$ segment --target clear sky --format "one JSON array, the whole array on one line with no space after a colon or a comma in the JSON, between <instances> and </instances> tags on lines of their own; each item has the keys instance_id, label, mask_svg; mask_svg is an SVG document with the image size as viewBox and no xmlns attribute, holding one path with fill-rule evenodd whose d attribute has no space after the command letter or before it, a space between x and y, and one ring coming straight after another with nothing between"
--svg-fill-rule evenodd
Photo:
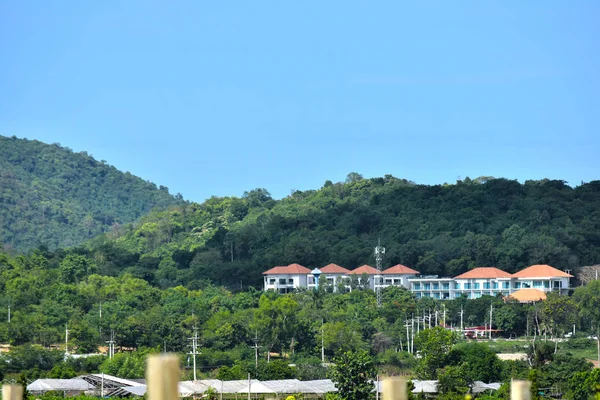
<instances>
[{"instance_id":1,"label":"clear sky","mask_svg":"<svg viewBox=\"0 0 600 400\"><path fill-rule=\"evenodd\" d=\"M0 1L0 134L61 144L77 151L84 151L119 168L183 194L186 199L201 201L212 195L240 195L253 188L264 187L279 199L294 190L317 189L328 179L341 182L350 171L369 177L389 174L427 184L453 182L459 177L495 176L521 180L547 178L567 180L572 186L599 178L600 111L600 1L388 1L152 1L148 0L106 1Z\"/></svg>"}]
</instances>

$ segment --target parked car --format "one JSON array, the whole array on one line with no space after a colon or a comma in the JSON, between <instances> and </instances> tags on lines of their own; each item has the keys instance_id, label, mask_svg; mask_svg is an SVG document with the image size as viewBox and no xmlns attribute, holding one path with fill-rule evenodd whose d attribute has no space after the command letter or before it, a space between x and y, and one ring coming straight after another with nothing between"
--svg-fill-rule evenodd
<instances>
[{"instance_id":1,"label":"parked car","mask_svg":"<svg viewBox=\"0 0 600 400\"><path fill-rule=\"evenodd\" d=\"M598 340L598 336L596 335L590 335L592 336L588 336L587 338L593 340Z\"/></svg>"}]
</instances>

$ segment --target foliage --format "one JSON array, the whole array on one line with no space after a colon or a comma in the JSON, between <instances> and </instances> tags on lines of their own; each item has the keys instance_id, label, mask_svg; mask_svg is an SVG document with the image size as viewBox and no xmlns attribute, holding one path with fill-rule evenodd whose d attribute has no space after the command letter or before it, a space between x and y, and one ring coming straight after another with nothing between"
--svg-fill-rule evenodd
<instances>
[{"instance_id":1,"label":"foliage","mask_svg":"<svg viewBox=\"0 0 600 400\"><path fill-rule=\"evenodd\" d=\"M445 364L449 353L453 346L457 341L457 337L455 333L441 327L436 327L421 331L415 338L415 343L416 347L420 353L420 357L416 371L419 379L435 379L438 369L442 368Z\"/></svg>"},{"instance_id":2,"label":"foliage","mask_svg":"<svg viewBox=\"0 0 600 400\"><path fill-rule=\"evenodd\" d=\"M469 369L463 362L463 364L451 366L446 366L438 375L438 389L440 393L445 394L453 393L460 394L464 394L468 393L470 385L472 384L473 378L469 373Z\"/></svg>"},{"instance_id":3,"label":"foliage","mask_svg":"<svg viewBox=\"0 0 600 400\"><path fill-rule=\"evenodd\" d=\"M4 137L0 135L0 245L19 250L26 250L36 247L41 243L51 248L76 245L109 230L114 238L125 233L124 225L132 222L156 207L163 209L171 205L183 203L181 198L170 195L167 188L154 185L130 174L121 172L102 161L97 161L85 152L76 153L57 144L45 144L39 141Z\"/></svg>"},{"instance_id":4,"label":"foliage","mask_svg":"<svg viewBox=\"0 0 600 400\"><path fill-rule=\"evenodd\" d=\"M334 364L331 368L330 377L338 390L338 394L342 400L364 400L373 398L373 381L376 375L373 361L367 352L362 350L356 351L347 351L338 357L334 359Z\"/></svg>"},{"instance_id":5,"label":"foliage","mask_svg":"<svg viewBox=\"0 0 600 400\"><path fill-rule=\"evenodd\" d=\"M457 275L477 266L492 265L510 272L538 263L547 263L563 269L596 262L600 257L600 246L594 238L600 227L600 182L590 182L573 188L560 181L544 180L521 183L504 179L463 180L452 184L427 186L392 177L365 179L355 175L346 182L327 185L320 189L294 193L280 200L273 200L265 189L257 189L247 192L241 197L214 197L202 203L181 203L168 209L161 208L142 217L133 225L122 227L126 219L118 219L121 227L89 241L79 252L94 262L98 272L104 275L116 275L127 272L161 288L183 285L191 289L201 289L208 281L232 288L262 285L262 271L268 267L296 262L312 268L335 262L350 269L373 261L371 248L379 237L387 248L385 263L389 266L400 263L419 270L422 274ZM103 229L98 228L88 235L81 232L69 239L71 244L93 237ZM36 229L27 228L19 238L31 243L30 235L43 235ZM3 241L14 245L15 234L10 231ZM504 327L518 334L523 323ZM11 216L11 230L21 225ZM361 287L356 276L349 286ZM112 209L124 209L117 201ZM512 319L508 317L501 320L506 324ZM140 203L131 200L127 206Z\"/></svg>"},{"instance_id":6,"label":"foliage","mask_svg":"<svg viewBox=\"0 0 600 400\"><path fill-rule=\"evenodd\" d=\"M451 350L448 358L450 365L460 366L471 380L476 381L476 380L488 383L502 381L504 372L503 364L493 351L486 344L478 343L460 343Z\"/></svg>"}]
</instances>

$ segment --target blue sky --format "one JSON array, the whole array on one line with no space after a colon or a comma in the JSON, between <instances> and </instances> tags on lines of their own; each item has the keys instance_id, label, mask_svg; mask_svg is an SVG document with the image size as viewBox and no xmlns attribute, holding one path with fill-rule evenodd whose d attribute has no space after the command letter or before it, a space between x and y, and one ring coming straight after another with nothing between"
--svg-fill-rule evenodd
<instances>
[{"instance_id":1,"label":"blue sky","mask_svg":"<svg viewBox=\"0 0 600 400\"><path fill-rule=\"evenodd\" d=\"M279 199L294 190L317 189L327 180L341 181L353 170L369 177L389 174L427 184L453 182L459 177L494 176L520 180L548 178L567 180L571 185L600 178L598 164L600 108L600 3L591 1L421 2L284 1L218 2L186 1L0 1L0 134L60 144L87 153L198 202L212 195L240 195L246 190L263 186Z\"/></svg>"}]
</instances>

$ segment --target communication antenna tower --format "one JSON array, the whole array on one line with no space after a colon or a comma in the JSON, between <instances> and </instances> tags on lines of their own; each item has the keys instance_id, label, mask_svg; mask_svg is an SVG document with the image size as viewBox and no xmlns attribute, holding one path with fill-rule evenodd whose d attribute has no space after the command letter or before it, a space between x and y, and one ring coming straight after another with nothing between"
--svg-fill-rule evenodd
<instances>
[{"instance_id":1,"label":"communication antenna tower","mask_svg":"<svg viewBox=\"0 0 600 400\"><path fill-rule=\"evenodd\" d=\"M197 355L201 354L198 351L198 339L199 339L197 331L198 328L194 324L193 331L194 331L193 336L188 339L192 341L192 350L189 354L193 356L193 373L194 381L197 381L196 362L196 355Z\"/></svg>"},{"instance_id":2,"label":"communication antenna tower","mask_svg":"<svg viewBox=\"0 0 600 400\"><path fill-rule=\"evenodd\" d=\"M379 238L378 244L375 248L374 253L376 262L376 266L378 271L378 275L375 282L375 288L377 300L377 306L381 308L382 298L381 289L382 279L381 275L382 271L382 263L383 257L385 253L385 248L381 246Z\"/></svg>"}]
</instances>

